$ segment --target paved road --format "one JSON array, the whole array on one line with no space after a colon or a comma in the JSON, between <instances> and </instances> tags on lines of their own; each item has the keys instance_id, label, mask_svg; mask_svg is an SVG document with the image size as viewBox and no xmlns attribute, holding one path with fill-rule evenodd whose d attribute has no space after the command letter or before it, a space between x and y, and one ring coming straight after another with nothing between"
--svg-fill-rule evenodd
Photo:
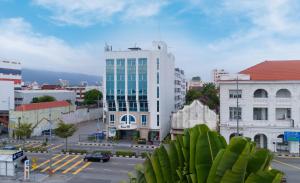
<instances>
[{"instance_id":1,"label":"paved road","mask_svg":"<svg viewBox=\"0 0 300 183\"><path fill-rule=\"evenodd\" d=\"M272 163L272 168L278 169L279 170L285 173L286 178L288 183L299 183L300 181L300 158L293 158L285 157L283 158L275 157Z\"/></svg>"},{"instance_id":2,"label":"paved road","mask_svg":"<svg viewBox=\"0 0 300 183\"><path fill-rule=\"evenodd\" d=\"M71 155L69 156L65 155L33 154L26 155L30 158L34 157L37 158L37 168L33 170L34 173L43 174L47 174L49 169L49 159L52 158L52 167L55 172L52 176L48 178L43 181L45 183L80 183L84 182L89 183L118 183L122 180L128 180L128 171L134 171L134 166L139 163L143 163L143 159L123 158L112 158L109 162L105 163L93 162L82 162L83 156L79 156Z\"/></svg>"}]
</instances>

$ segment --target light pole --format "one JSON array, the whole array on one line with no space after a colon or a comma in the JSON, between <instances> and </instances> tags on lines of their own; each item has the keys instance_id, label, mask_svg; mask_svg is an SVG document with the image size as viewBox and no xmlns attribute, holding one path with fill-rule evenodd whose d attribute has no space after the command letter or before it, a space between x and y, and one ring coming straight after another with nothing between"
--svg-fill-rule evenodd
<instances>
[{"instance_id":1,"label":"light pole","mask_svg":"<svg viewBox=\"0 0 300 183\"><path fill-rule=\"evenodd\" d=\"M239 116L240 118L239 113L239 87L238 76L237 74L236 81L236 108L237 112L236 110L237 115L236 119L237 131L236 136L239 136Z\"/></svg>"}]
</instances>

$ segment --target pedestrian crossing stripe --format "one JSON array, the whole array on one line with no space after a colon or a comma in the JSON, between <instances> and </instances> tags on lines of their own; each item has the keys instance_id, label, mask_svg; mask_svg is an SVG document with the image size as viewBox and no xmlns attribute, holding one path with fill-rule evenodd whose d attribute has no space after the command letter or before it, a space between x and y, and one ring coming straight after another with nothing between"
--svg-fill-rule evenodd
<instances>
[{"instance_id":1,"label":"pedestrian crossing stripe","mask_svg":"<svg viewBox=\"0 0 300 183\"><path fill-rule=\"evenodd\" d=\"M82 171L84 169L88 167L91 163L92 162L86 162L84 165L75 171L74 170L73 175L75 175Z\"/></svg>"},{"instance_id":2,"label":"pedestrian crossing stripe","mask_svg":"<svg viewBox=\"0 0 300 183\"><path fill-rule=\"evenodd\" d=\"M33 171L46 164L50 162L50 160L46 160L46 161L42 163L31 169ZM50 159L54 160L59 157L63 155L57 155L52 158Z\"/></svg>"},{"instance_id":3,"label":"pedestrian crossing stripe","mask_svg":"<svg viewBox=\"0 0 300 183\"><path fill-rule=\"evenodd\" d=\"M82 160L81 160L77 162L62 172L64 174L68 173L68 172L74 168L82 162L84 161Z\"/></svg>"},{"instance_id":4,"label":"pedestrian crossing stripe","mask_svg":"<svg viewBox=\"0 0 300 183\"><path fill-rule=\"evenodd\" d=\"M50 149L50 150L54 150L64 145L62 144L55 146L51 148Z\"/></svg>"},{"instance_id":5,"label":"pedestrian crossing stripe","mask_svg":"<svg viewBox=\"0 0 300 183\"><path fill-rule=\"evenodd\" d=\"M53 166L54 166L66 159L71 155L68 155L63 158L58 160L52 164L50 165ZM50 166L48 166L42 170L41 169L41 173L42 173L48 170L49 168L50 170Z\"/></svg>"},{"instance_id":6,"label":"pedestrian crossing stripe","mask_svg":"<svg viewBox=\"0 0 300 183\"><path fill-rule=\"evenodd\" d=\"M53 173L57 172L56 171L69 164L79 157L81 156L78 155L69 160L64 163L53 170Z\"/></svg>"}]
</instances>

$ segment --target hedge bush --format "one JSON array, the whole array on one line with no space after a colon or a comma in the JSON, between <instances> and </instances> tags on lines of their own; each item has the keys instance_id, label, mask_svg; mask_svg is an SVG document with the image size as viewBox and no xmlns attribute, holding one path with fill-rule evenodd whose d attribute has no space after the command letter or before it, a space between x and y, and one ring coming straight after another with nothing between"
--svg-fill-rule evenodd
<instances>
[{"instance_id":1,"label":"hedge bush","mask_svg":"<svg viewBox=\"0 0 300 183\"><path fill-rule=\"evenodd\" d=\"M86 154L87 152L87 150L77 149L68 149L67 152L64 148L62 151L64 153L69 153L82 154Z\"/></svg>"},{"instance_id":2,"label":"hedge bush","mask_svg":"<svg viewBox=\"0 0 300 183\"><path fill-rule=\"evenodd\" d=\"M92 152L93 154L96 153L108 154L108 155L112 156L112 152L108 150L97 150Z\"/></svg>"},{"instance_id":3,"label":"hedge bush","mask_svg":"<svg viewBox=\"0 0 300 183\"><path fill-rule=\"evenodd\" d=\"M136 153L132 151L116 151L116 156L130 156L128 157L136 156Z\"/></svg>"},{"instance_id":4,"label":"hedge bush","mask_svg":"<svg viewBox=\"0 0 300 183\"><path fill-rule=\"evenodd\" d=\"M38 146L40 147L26 147L23 149L24 151L37 152L47 152L47 148L42 146Z\"/></svg>"}]
</instances>

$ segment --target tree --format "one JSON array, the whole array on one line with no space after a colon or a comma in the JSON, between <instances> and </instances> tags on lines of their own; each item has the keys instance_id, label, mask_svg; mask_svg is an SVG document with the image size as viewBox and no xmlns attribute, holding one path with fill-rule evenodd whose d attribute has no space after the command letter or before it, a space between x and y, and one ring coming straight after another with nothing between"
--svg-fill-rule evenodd
<instances>
[{"instance_id":1,"label":"tree","mask_svg":"<svg viewBox=\"0 0 300 183\"><path fill-rule=\"evenodd\" d=\"M97 104L98 100L102 100L102 96L103 97L101 92L99 90L95 89L91 90L90 90L85 93L84 99L84 103L88 105Z\"/></svg>"},{"instance_id":2,"label":"tree","mask_svg":"<svg viewBox=\"0 0 300 183\"><path fill-rule=\"evenodd\" d=\"M169 145L162 145L153 152L152 155L148 155L143 164L136 166L136 177L130 177L130 182L143 183L171 183L175 182L182 183L256 183L280 183L284 173L274 169L270 169L270 163L272 159L272 154L266 149L256 149L256 145L249 138L241 137L233 137L228 146L223 136L214 131L210 131L206 125L198 125L190 129L186 129L183 135L177 136L176 140L171 141Z\"/></svg>"},{"instance_id":3,"label":"tree","mask_svg":"<svg viewBox=\"0 0 300 183\"><path fill-rule=\"evenodd\" d=\"M48 102L56 101L55 97L51 96L50 96L44 95L46 96L36 97L33 98L31 103L35 103Z\"/></svg>"},{"instance_id":4,"label":"tree","mask_svg":"<svg viewBox=\"0 0 300 183\"><path fill-rule=\"evenodd\" d=\"M25 144L25 141L28 137L29 139L33 131L34 127L33 128L31 123L21 123L15 128L14 133L18 140L19 139L20 139L24 141ZM24 143L23 146L24 148Z\"/></svg>"},{"instance_id":5,"label":"tree","mask_svg":"<svg viewBox=\"0 0 300 183\"><path fill-rule=\"evenodd\" d=\"M212 83L205 83L201 89L192 89L187 92L186 97L186 104L190 104L191 103L195 100L199 100L200 101L205 105L207 105L210 109L215 110L218 114L219 110L219 100L218 91L214 84Z\"/></svg>"},{"instance_id":6,"label":"tree","mask_svg":"<svg viewBox=\"0 0 300 183\"><path fill-rule=\"evenodd\" d=\"M65 138L65 147L66 149L64 150L68 151L67 150L68 137L71 137L75 132L77 130L74 124L67 124L62 121L58 123L58 127L55 129L54 130L55 134L59 137L61 138Z\"/></svg>"}]
</instances>

